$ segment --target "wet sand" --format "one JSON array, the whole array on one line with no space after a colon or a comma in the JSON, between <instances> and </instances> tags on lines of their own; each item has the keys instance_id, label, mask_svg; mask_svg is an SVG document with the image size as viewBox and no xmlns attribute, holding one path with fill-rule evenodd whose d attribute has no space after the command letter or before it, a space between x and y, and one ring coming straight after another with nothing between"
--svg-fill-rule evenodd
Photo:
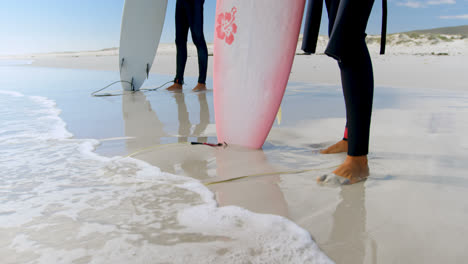
<instances>
[{"instance_id":1,"label":"wet sand","mask_svg":"<svg viewBox=\"0 0 468 264\"><path fill-rule=\"evenodd\" d=\"M245 176L249 176L238 180L208 185L220 206L237 205L255 212L280 215L289 218L307 230L325 253L338 263L393 263L397 262L456 263L465 260L468 230L464 223L468 217L466 195L468 180L466 173L468 143L461 131L467 131L468 99L464 94L453 92L421 91L409 92L404 89L377 87L372 130L370 161L371 176L366 182L344 187L318 185L315 179L343 161L345 154L321 155L317 151L340 138L344 123L341 92L338 86L316 86L309 84L290 83L282 105L282 122L274 126L263 150L249 150L234 146L216 148L205 146L193 146L185 143L191 141L216 143L212 106L212 92L193 93L188 89L183 93L158 92L145 94L139 93L122 97L122 112L125 123L125 140L104 141L96 152L105 153L112 147L112 155L135 154L131 157L141 159L174 174L190 176L206 183L210 183ZM171 106L173 119L159 118L162 101ZM310 171L297 174L298 169Z\"/></svg>"}]
</instances>

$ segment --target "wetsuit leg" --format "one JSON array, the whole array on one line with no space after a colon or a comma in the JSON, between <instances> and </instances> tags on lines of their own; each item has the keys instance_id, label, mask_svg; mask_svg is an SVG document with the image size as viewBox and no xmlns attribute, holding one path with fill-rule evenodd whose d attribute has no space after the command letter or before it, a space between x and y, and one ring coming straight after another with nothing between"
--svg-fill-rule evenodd
<instances>
[{"instance_id":1,"label":"wetsuit leg","mask_svg":"<svg viewBox=\"0 0 468 264\"><path fill-rule=\"evenodd\" d=\"M341 73L343 92L345 98L347 122L345 132L345 139L347 133L348 147L348 155L353 156L368 155L369 135L374 86L372 64L365 40L366 35L365 31L370 13L373 4L373 0L326 0L326 4L330 23L329 27L330 41L325 52L328 55L338 60Z\"/></svg>"},{"instance_id":2,"label":"wetsuit leg","mask_svg":"<svg viewBox=\"0 0 468 264\"><path fill-rule=\"evenodd\" d=\"M188 16L191 34L193 42L197 48L198 60L199 72L199 76L198 83L206 84L206 80L208 60L208 51L207 46L204 35L203 28L204 19L203 14L203 10L204 0L191 0L193 1L188 1L190 6Z\"/></svg>"},{"instance_id":3,"label":"wetsuit leg","mask_svg":"<svg viewBox=\"0 0 468 264\"><path fill-rule=\"evenodd\" d=\"M348 148L348 155L353 156L360 156L368 154L369 139L374 86L373 79L373 73L371 60L366 46L364 42L362 54L357 60L344 61L339 63L341 74L343 90L345 100L347 116Z\"/></svg>"},{"instance_id":4,"label":"wetsuit leg","mask_svg":"<svg viewBox=\"0 0 468 264\"><path fill-rule=\"evenodd\" d=\"M175 42L177 51L176 60L176 76L174 82L178 83L183 84L184 77L184 73L187 59L187 41L189 26L189 22L187 14L187 7L186 0L177 0L176 5L175 20L176 38Z\"/></svg>"}]
</instances>

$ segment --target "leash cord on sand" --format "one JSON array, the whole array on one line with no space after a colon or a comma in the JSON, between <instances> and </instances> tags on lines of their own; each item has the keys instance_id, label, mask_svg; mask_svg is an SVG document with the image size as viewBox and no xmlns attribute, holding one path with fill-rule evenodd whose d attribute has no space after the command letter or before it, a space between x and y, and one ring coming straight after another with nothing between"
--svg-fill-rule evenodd
<instances>
[{"instance_id":1,"label":"leash cord on sand","mask_svg":"<svg viewBox=\"0 0 468 264\"><path fill-rule=\"evenodd\" d=\"M171 80L169 81L168 81L165 83L157 87L153 88L143 88L139 90L143 91L155 91L161 88L170 83L172 83L175 81Z\"/></svg>"},{"instance_id":2,"label":"leash cord on sand","mask_svg":"<svg viewBox=\"0 0 468 264\"><path fill-rule=\"evenodd\" d=\"M241 176L213 182L203 183L206 186L230 182L246 178L262 176L274 175L287 174L298 174L306 172L317 171L336 168L340 165L335 165L335 166L324 168L309 169L293 171L270 172L257 174L245 175ZM132 157L142 152L153 149L165 146L172 145L204 145L212 147L228 146L226 143L222 144L223 143L213 144L205 144L198 142L179 142L177 143L172 143L155 145L145 148L136 151L124 157L125 158Z\"/></svg>"},{"instance_id":3,"label":"leash cord on sand","mask_svg":"<svg viewBox=\"0 0 468 264\"><path fill-rule=\"evenodd\" d=\"M241 176L228 179L224 180L217 181L205 183L202 183L206 186L230 182L246 178L252 177L265 176L271 175L290 174L298 174L306 172L317 171L336 168L340 165L338 165L326 168L307 169L303 170L291 171L271 172L255 174Z\"/></svg>"},{"instance_id":4,"label":"leash cord on sand","mask_svg":"<svg viewBox=\"0 0 468 264\"><path fill-rule=\"evenodd\" d=\"M142 152L153 149L165 146L174 145L204 145L212 147L218 147L223 146L227 147L228 146L227 143L224 142L224 143L213 144L201 142L179 142L175 143L159 144L155 145L140 149L124 157L125 158L131 157L136 155Z\"/></svg>"},{"instance_id":5,"label":"leash cord on sand","mask_svg":"<svg viewBox=\"0 0 468 264\"><path fill-rule=\"evenodd\" d=\"M115 96L124 95L123 93L113 94L109 93L101 94L97 94L97 93L106 89L109 87L118 83L127 83L131 85L133 85L131 82L123 80L119 80L119 81L112 82L112 83L96 91L91 93L91 96L98 97L111 96ZM159 89L172 82L174 81L172 80L154 88L143 88L138 91L145 91L143 92L150 91L155 91ZM133 92L137 92L135 91L130 91Z\"/></svg>"},{"instance_id":6,"label":"leash cord on sand","mask_svg":"<svg viewBox=\"0 0 468 264\"><path fill-rule=\"evenodd\" d=\"M109 87L117 83L122 83L124 82L129 84L132 85L132 83L124 80L121 80L113 82L106 86L96 91L91 93L91 96L99 97L104 96L110 96L123 95L121 94L95 94L97 93L108 88Z\"/></svg>"},{"instance_id":7,"label":"leash cord on sand","mask_svg":"<svg viewBox=\"0 0 468 264\"><path fill-rule=\"evenodd\" d=\"M175 143L161 144L151 146L149 147L140 149L124 157L125 158L133 157L134 156L142 152L153 149L165 146L174 145L186 145L191 143L189 142L179 142Z\"/></svg>"}]
</instances>

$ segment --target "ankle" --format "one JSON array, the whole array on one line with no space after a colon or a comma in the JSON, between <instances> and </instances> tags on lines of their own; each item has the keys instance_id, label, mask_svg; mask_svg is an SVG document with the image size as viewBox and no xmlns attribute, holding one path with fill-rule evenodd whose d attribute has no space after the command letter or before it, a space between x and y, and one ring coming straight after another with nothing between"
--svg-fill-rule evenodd
<instances>
[{"instance_id":1,"label":"ankle","mask_svg":"<svg viewBox=\"0 0 468 264\"><path fill-rule=\"evenodd\" d=\"M359 164L360 165L367 165L368 163L367 155L357 156L353 156L347 155L346 160L346 161Z\"/></svg>"}]
</instances>

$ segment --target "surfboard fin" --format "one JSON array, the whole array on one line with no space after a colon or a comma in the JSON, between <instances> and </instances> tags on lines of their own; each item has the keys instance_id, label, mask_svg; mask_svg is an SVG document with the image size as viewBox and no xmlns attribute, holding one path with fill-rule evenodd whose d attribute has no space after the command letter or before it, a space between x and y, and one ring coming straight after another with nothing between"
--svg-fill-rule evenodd
<instances>
[{"instance_id":1,"label":"surfboard fin","mask_svg":"<svg viewBox=\"0 0 468 264\"><path fill-rule=\"evenodd\" d=\"M148 67L150 67L148 63L146 66L146 68L147 80L149 78L149 74L150 68Z\"/></svg>"},{"instance_id":2,"label":"surfboard fin","mask_svg":"<svg viewBox=\"0 0 468 264\"><path fill-rule=\"evenodd\" d=\"M279 126L281 124L282 116L282 110L280 105L276 118L277 116L277 122Z\"/></svg>"},{"instance_id":3,"label":"surfboard fin","mask_svg":"<svg viewBox=\"0 0 468 264\"><path fill-rule=\"evenodd\" d=\"M120 68L122 68L124 63L124 58L122 58L120 66Z\"/></svg>"}]
</instances>

